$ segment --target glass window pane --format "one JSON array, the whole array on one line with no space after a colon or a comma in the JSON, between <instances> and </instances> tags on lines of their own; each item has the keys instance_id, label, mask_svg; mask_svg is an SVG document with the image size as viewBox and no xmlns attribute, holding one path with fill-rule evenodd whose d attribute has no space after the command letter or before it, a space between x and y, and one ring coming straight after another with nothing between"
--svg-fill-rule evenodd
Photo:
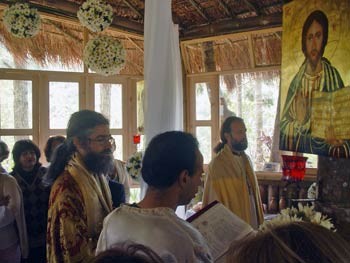
<instances>
[{"instance_id":1,"label":"glass window pane","mask_svg":"<svg viewBox=\"0 0 350 263\"><path fill-rule=\"evenodd\" d=\"M208 83L196 83L195 87L196 95L196 100L195 98L196 104L196 120L210 120L211 118L211 114L210 93L210 87Z\"/></svg>"},{"instance_id":2,"label":"glass window pane","mask_svg":"<svg viewBox=\"0 0 350 263\"><path fill-rule=\"evenodd\" d=\"M303 156L308 157L306 164L306 168L317 168L318 166L318 155L312 154L303 154Z\"/></svg>"},{"instance_id":3,"label":"glass window pane","mask_svg":"<svg viewBox=\"0 0 350 263\"><path fill-rule=\"evenodd\" d=\"M1 136L0 139L6 143L9 149L10 153L9 152L9 157L0 164L8 171L6 172L11 172L14 165L13 159L12 156L12 150L14 145L16 141L24 139L28 139L32 140L32 136L30 135L23 135L19 136Z\"/></svg>"},{"instance_id":4,"label":"glass window pane","mask_svg":"<svg viewBox=\"0 0 350 263\"><path fill-rule=\"evenodd\" d=\"M79 110L79 82L49 82L49 120L51 129L65 129L71 114Z\"/></svg>"},{"instance_id":5,"label":"glass window pane","mask_svg":"<svg viewBox=\"0 0 350 263\"><path fill-rule=\"evenodd\" d=\"M122 117L122 84L96 83L95 86L95 110L101 113L109 119L110 123L110 128L122 128L122 124L123 120Z\"/></svg>"},{"instance_id":6,"label":"glass window pane","mask_svg":"<svg viewBox=\"0 0 350 263\"><path fill-rule=\"evenodd\" d=\"M140 137L140 142L141 143L137 144L137 151L145 151L145 146L144 148L145 142L145 137L146 136L142 135Z\"/></svg>"},{"instance_id":7,"label":"glass window pane","mask_svg":"<svg viewBox=\"0 0 350 263\"><path fill-rule=\"evenodd\" d=\"M280 76L279 71L270 71L268 72L261 72L243 73L221 76L220 81L220 118L221 124L227 117L235 115L243 118L247 129L248 148L245 152L251 157L255 170L262 170L265 162L270 162L271 147L273 141L274 127L277 107Z\"/></svg>"},{"instance_id":8,"label":"glass window pane","mask_svg":"<svg viewBox=\"0 0 350 263\"><path fill-rule=\"evenodd\" d=\"M5 129L32 129L32 82L27 80L0 80L0 117L1 119L0 124L0 128Z\"/></svg>"},{"instance_id":9,"label":"glass window pane","mask_svg":"<svg viewBox=\"0 0 350 263\"><path fill-rule=\"evenodd\" d=\"M211 127L196 127L196 136L199 143L199 148L202 154L204 159L204 163L207 164L211 161L212 155L211 135Z\"/></svg>"},{"instance_id":10,"label":"glass window pane","mask_svg":"<svg viewBox=\"0 0 350 263\"><path fill-rule=\"evenodd\" d=\"M113 135L111 136L115 139L116 149L113 154L114 158L119 160L123 160L123 136L121 135Z\"/></svg>"}]
</instances>

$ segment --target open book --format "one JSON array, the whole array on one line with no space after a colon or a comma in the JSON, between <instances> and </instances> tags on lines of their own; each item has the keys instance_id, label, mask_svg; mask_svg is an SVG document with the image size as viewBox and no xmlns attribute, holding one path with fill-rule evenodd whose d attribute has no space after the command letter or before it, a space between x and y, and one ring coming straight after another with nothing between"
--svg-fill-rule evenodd
<instances>
[{"instance_id":1,"label":"open book","mask_svg":"<svg viewBox=\"0 0 350 263\"><path fill-rule=\"evenodd\" d=\"M197 213L187 219L204 237L206 240L215 262L225 255L230 246L245 236L253 232L254 232L253 228L239 217L234 214L222 204L217 201L214 201L202 209Z\"/></svg>"},{"instance_id":2,"label":"open book","mask_svg":"<svg viewBox=\"0 0 350 263\"><path fill-rule=\"evenodd\" d=\"M313 91L312 94L311 125L311 136L325 139L327 138L336 139L350 139L350 113L349 109L350 105L350 87L346 87L333 92L329 92Z\"/></svg>"}]
</instances>

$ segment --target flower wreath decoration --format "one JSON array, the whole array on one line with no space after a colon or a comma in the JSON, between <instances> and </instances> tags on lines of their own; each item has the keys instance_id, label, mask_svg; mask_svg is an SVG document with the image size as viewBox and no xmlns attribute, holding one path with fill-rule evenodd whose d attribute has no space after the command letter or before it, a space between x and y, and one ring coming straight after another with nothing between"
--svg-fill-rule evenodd
<instances>
[{"instance_id":1,"label":"flower wreath decoration","mask_svg":"<svg viewBox=\"0 0 350 263\"><path fill-rule=\"evenodd\" d=\"M305 221L313 223L318 224L332 231L336 231L335 227L331 221L331 219L321 213L314 210L314 206L307 206L309 205L303 206L300 202L297 209L295 207L283 209L277 216L270 220L266 220L263 224L259 226L259 231L264 231L274 226L280 225L287 224L294 221Z\"/></svg>"},{"instance_id":2,"label":"flower wreath decoration","mask_svg":"<svg viewBox=\"0 0 350 263\"><path fill-rule=\"evenodd\" d=\"M139 181L141 176L141 172L143 153L141 152L136 152L127 160L126 165L126 169L128 173L134 180Z\"/></svg>"},{"instance_id":3,"label":"flower wreath decoration","mask_svg":"<svg viewBox=\"0 0 350 263\"><path fill-rule=\"evenodd\" d=\"M41 19L37 9L31 7L26 3L17 3L8 7L4 10L3 21L6 29L14 36L20 38L29 38L34 36L40 31L41 23Z\"/></svg>"},{"instance_id":4,"label":"flower wreath decoration","mask_svg":"<svg viewBox=\"0 0 350 263\"><path fill-rule=\"evenodd\" d=\"M83 58L84 62L91 70L103 75L107 76L119 73L119 72L123 67L125 63L125 49L120 41L110 37L106 36L98 36L90 40L89 40L84 49Z\"/></svg>"},{"instance_id":5,"label":"flower wreath decoration","mask_svg":"<svg viewBox=\"0 0 350 263\"><path fill-rule=\"evenodd\" d=\"M93 32L101 32L111 24L113 20L113 10L112 6L108 4L101 0L88 0L82 4L77 12L77 16L81 24L86 27Z\"/></svg>"}]
</instances>

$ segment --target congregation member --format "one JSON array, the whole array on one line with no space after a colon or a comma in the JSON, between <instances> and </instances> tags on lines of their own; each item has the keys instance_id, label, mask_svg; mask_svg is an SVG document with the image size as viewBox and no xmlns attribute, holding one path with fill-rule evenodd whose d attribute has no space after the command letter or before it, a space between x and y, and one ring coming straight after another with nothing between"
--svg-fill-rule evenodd
<instances>
[{"instance_id":1,"label":"congregation member","mask_svg":"<svg viewBox=\"0 0 350 263\"><path fill-rule=\"evenodd\" d=\"M8 158L9 154L9 150L7 144L0 140L0 165L1 169L0 174L0 262L5 263L21 263L21 257L24 261L28 256L28 246L27 233L25 221L23 202L22 192L17 183L16 179L8 174L5 169L1 166L1 162Z\"/></svg>"},{"instance_id":2,"label":"congregation member","mask_svg":"<svg viewBox=\"0 0 350 263\"><path fill-rule=\"evenodd\" d=\"M43 186L43 177L47 170L43 167L39 161L41 154L39 148L30 140L19 140L13 146L12 153L14 164L13 170L10 174L15 178L22 191L24 204L24 210L27 229L29 248L29 254L26 263L39 263L46 262L46 234L47 218L48 202L50 191L49 187Z\"/></svg>"},{"instance_id":3,"label":"congregation member","mask_svg":"<svg viewBox=\"0 0 350 263\"><path fill-rule=\"evenodd\" d=\"M53 136L48 139L45 146L44 151L46 159L47 162L50 163L55 149L61 144L64 142L65 138L66 137L59 135L55 135L57 136Z\"/></svg>"},{"instance_id":4,"label":"congregation member","mask_svg":"<svg viewBox=\"0 0 350 263\"><path fill-rule=\"evenodd\" d=\"M10 153L8 146L4 141L0 140L0 173L8 173L6 169L2 166L2 162L8 158L9 156L9 151Z\"/></svg>"},{"instance_id":5,"label":"congregation member","mask_svg":"<svg viewBox=\"0 0 350 263\"><path fill-rule=\"evenodd\" d=\"M105 176L113 165L112 145L113 139L110 133L109 122L102 114L88 110L82 110L72 114L69 120L66 132L66 140L56 150L56 155L52 161L45 181L52 185L49 204L47 235L47 261L51 263L66 262L89 262L93 259L98 238L102 228L103 219L112 209L112 203L110 191Z\"/></svg>"},{"instance_id":6,"label":"congregation member","mask_svg":"<svg viewBox=\"0 0 350 263\"><path fill-rule=\"evenodd\" d=\"M203 197L203 207L215 200L221 202L235 214L249 224L256 230L263 221L263 211L261 199L256 175L253 169L250 158L243 152L248 148L248 143L246 135L246 127L243 119L235 116L230 116L223 122L220 133L221 142L216 146L214 150L217 154L209 164L207 177L205 183Z\"/></svg>"},{"instance_id":7,"label":"congregation member","mask_svg":"<svg viewBox=\"0 0 350 263\"><path fill-rule=\"evenodd\" d=\"M189 223L178 217L175 213L176 206L188 204L196 193L201 182L201 176L203 172L203 157L198 148L198 141L191 134L178 131L173 131L160 134L154 137L149 144L144 155L141 172L144 181L149 185L145 196L140 202L129 205L123 205L115 210L106 217L101 235L98 242L96 254L112 248L119 243L130 241L152 248L165 262L212 262L212 258L207 245L202 235Z\"/></svg>"},{"instance_id":8,"label":"congregation member","mask_svg":"<svg viewBox=\"0 0 350 263\"><path fill-rule=\"evenodd\" d=\"M350 262L350 244L338 234L320 225L314 223L303 221L291 221L273 225L266 230L257 232L257 234L248 236L237 243L228 250L227 263L235 262L240 263L268 263L272 262L287 263L328 263L332 262L341 263L346 263Z\"/></svg>"}]
</instances>

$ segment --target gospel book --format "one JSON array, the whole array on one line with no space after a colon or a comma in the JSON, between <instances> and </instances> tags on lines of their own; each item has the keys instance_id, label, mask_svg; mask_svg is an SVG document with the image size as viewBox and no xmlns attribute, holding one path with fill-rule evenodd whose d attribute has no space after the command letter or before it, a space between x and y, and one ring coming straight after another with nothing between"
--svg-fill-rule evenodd
<instances>
[{"instance_id":1,"label":"gospel book","mask_svg":"<svg viewBox=\"0 0 350 263\"><path fill-rule=\"evenodd\" d=\"M316 137L324 139L350 139L350 113L349 109L350 105L350 87L346 87L333 92L326 92L314 91L312 92L311 127L311 133L312 137Z\"/></svg>"},{"instance_id":2,"label":"gospel book","mask_svg":"<svg viewBox=\"0 0 350 263\"><path fill-rule=\"evenodd\" d=\"M217 201L214 201L192 216L187 219L203 236L206 240L213 257L214 257L214 262L220 260L226 253L230 246L245 236L254 232L253 228L239 217L234 214L222 204Z\"/></svg>"}]
</instances>

